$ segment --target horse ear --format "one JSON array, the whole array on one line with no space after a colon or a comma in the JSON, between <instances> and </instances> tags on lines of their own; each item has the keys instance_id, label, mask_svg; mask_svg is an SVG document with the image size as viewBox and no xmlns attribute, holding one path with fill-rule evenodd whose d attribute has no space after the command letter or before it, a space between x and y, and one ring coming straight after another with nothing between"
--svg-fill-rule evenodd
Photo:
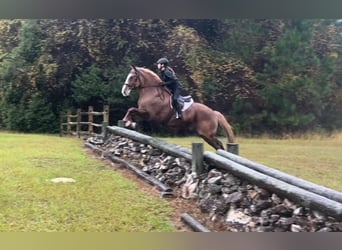
<instances>
[{"instance_id":1,"label":"horse ear","mask_svg":"<svg viewBox=\"0 0 342 250\"><path fill-rule=\"evenodd\" d=\"M132 68L136 71L137 71L136 67L133 65L131 65Z\"/></svg>"}]
</instances>

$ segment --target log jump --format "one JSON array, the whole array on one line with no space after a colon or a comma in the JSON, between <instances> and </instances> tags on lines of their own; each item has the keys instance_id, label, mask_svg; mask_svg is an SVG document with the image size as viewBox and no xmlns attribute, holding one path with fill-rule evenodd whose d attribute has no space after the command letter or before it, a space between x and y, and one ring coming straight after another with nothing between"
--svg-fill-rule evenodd
<instances>
[{"instance_id":1,"label":"log jump","mask_svg":"<svg viewBox=\"0 0 342 250\"><path fill-rule=\"evenodd\" d=\"M114 161L122 156L126 159L134 159L136 164L155 155L155 148L162 152L164 158L156 161L162 163L167 161L170 156L174 157L172 161L182 159L187 162L185 177L176 181L176 186L182 185L182 191L187 184L188 190L202 188L205 184L214 197L219 192L223 192L226 202L231 203L243 204L247 201L238 190L241 189L247 195L247 199L253 199L265 192L272 194L272 201L276 202L276 207L267 208L271 197L267 195L259 200L255 200L255 205L251 205L252 212L243 223L248 223L252 215L256 213L266 214L273 213L278 210L282 213L289 213L289 208L285 209L282 203L287 204L293 209L293 218L285 218L275 214L271 219L280 217L279 223L289 231L300 231L305 229L293 222L308 209L313 213L308 215L306 219L317 217L319 221L323 218L334 218L342 222L342 205L340 201L341 193L289 175L225 151L219 150L214 152L203 151L203 145L194 142L191 149L177 145L134 131L117 126L107 126L108 140L115 144L119 144L118 148L110 153L116 156L110 160ZM230 222L235 220L234 216L241 216L241 211L232 209L237 205L223 207L219 200L212 206L220 213L220 209L227 214L226 222ZM193 229L199 225L190 215L184 215L183 221L190 224ZM232 186L230 191L219 186L220 180ZM328 225L333 225L333 231L342 231L341 225L328 222ZM209 211L204 203L209 201L198 200L202 210ZM259 226L255 231L262 231L273 230L266 226ZM235 183L250 183L251 185L237 187ZM154 172L146 164L155 164L147 162L144 165L148 172ZM206 231L206 227L199 226L195 231L200 230ZM167 168L162 168L161 172L169 175ZM163 178L158 174L157 179L163 183ZM187 199L192 198L191 194L183 197ZM162 191L163 187L159 184L158 190ZM158 185L151 181L145 180L153 185ZM283 201L278 202L277 194ZM144 150L145 146L153 151ZM320 231L329 230L321 227ZM261 222L266 225L272 222ZM155 159L162 157L157 154ZM224 209L230 207L229 212ZM128 140L132 142L123 142Z\"/></svg>"},{"instance_id":2,"label":"log jump","mask_svg":"<svg viewBox=\"0 0 342 250\"><path fill-rule=\"evenodd\" d=\"M237 176L247 180L254 184L258 185L285 196L295 201L304 206L308 206L338 218L342 219L342 210L341 193L289 175L278 171L272 170L264 165L261 169L261 165L248 160L231 153L226 152L218 149L217 153L208 152L204 152L203 160L205 164L213 165L218 168L223 169ZM107 126L108 132L133 139L142 143L148 144L174 156L181 157L191 162L193 158L191 150L187 148L160 140L144 134L117 126Z\"/></svg>"}]
</instances>

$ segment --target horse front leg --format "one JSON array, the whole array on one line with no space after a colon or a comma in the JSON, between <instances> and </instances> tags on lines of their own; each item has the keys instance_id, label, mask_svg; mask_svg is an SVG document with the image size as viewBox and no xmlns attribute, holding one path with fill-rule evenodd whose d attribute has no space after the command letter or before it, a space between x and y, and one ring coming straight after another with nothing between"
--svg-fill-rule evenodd
<instances>
[{"instance_id":1,"label":"horse front leg","mask_svg":"<svg viewBox=\"0 0 342 250\"><path fill-rule=\"evenodd\" d=\"M149 116L147 111L132 107L133 108L129 108L126 114L123 119L125 128L126 127L131 127L134 129L135 129L138 121L140 120L144 120L148 119Z\"/></svg>"}]
</instances>

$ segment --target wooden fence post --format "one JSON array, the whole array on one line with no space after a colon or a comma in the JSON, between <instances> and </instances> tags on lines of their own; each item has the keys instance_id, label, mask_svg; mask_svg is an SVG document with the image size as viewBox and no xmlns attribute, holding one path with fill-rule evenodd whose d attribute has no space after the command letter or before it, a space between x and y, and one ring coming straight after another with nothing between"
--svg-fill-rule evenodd
<instances>
[{"instance_id":1,"label":"wooden fence post","mask_svg":"<svg viewBox=\"0 0 342 250\"><path fill-rule=\"evenodd\" d=\"M77 109L77 120L76 131L78 138L80 138L81 130L81 109L79 109L81 108Z\"/></svg>"},{"instance_id":2,"label":"wooden fence post","mask_svg":"<svg viewBox=\"0 0 342 250\"><path fill-rule=\"evenodd\" d=\"M70 110L66 113L60 113L60 136L63 136L65 134L78 136L80 139L82 134L88 134L88 136L98 135L103 136L105 139L107 135L107 128L109 124L109 105L104 105L102 112L95 112L93 106L88 106L88 112L82 112L82 110L78 107L76 114L72 115ZM102 116L102 124L94 123L94 116ZM97 127L101 129L101 134L95 132L93 127ZM82 121L82 115L88 115L88 121ZM88 125L87 131L82 131L82 125ZM75 130L74 127L72 127L75 126Z\"/></svg>"},{"instance_id":3,"label":"wooden fence post","mask_svg":"<svg viewBox=\"0 0 342 250\"><path fill-rule=\"evenodd\" d=\"M70 135L71 133L71 113L70 109L67 113L67 135Z\"/></svg>"},{"instance_id":4,"label":"wooden fence post","mask_svg":"<svg viewBox=\"0 0 342 250\"><path fill-rule=\"evenodd\" d=\"M63 135L63 126L64 116L65 116L63 112L60 112L60 137L64 136Z\"/></svg>"},{"instance_id":5,"label":"wooden fence post","mask_svg":"<svg viewBox=\"0 0 342 250\"><path fill-rule=\"evenodd\" d=\"M239 155L239 145L236 143L227 143L227 151L234 154Z\"/></svg>"},{"instance_id":6,"label":"wooden fence post","mask_svg":"<svg viewBox=\"0 0 342 250\"><path fill-rule=\"evenodd\" d=\"M118 124L117 122L118 127L120 127L124 128L124 121L122 120L118 120Z\"/></svg>"},{"instance_id":7,"label":"wooden fence post","mask_svg":"<svg viewBox=\"0 0 342 250\"><path fill-rule=\"evenodd\" d=\"M104 105L103 116L102 131L101 130L103 138L106 139L107 137L107 127L109 124L109 105Z\"/></svg>"},{"instance_id":8,"label":"wooden fence post","mask_svg":"<svg viewBox=\"0 0 342 250\"><path fill-rule=\"evenodd\" d=\"M203 143L192 143L192 171L197 173L197 175L201 175L205 171L203 161L203 154L204 150Z\"/></svg>"},{"instance_id":9,"label":"wooden fence post","mask_svg":"<svg viewBox=\"0 0 342 250\"><path fill-rule=\"evenodd\" d=\"M88 106L88 131L90 137L93 133L93 106Z\"/></svg>"}]
</instances>

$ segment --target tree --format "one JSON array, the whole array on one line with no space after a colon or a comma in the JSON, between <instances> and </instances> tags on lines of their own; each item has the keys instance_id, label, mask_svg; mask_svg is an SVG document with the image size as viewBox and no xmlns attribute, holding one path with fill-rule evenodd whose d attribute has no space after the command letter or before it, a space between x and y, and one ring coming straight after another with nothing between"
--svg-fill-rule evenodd
<instances>
[{"instance_id":1,"label":"tree","mask_svg":"<svg viewBox=\"0 0 342 250\"><path fill-rule=\"evenodd\" d=\"M319 128L323 125L320 121L320 116L324 113L325 101L326 97L331 94L331 82L333 73L334 63L325 56L321 57L316 52L313 41L314 27L314 20L294 20L293 22L289 22L282 38L277 41L274 47L265 51L267 55L268 60L265 64L263 71L257 74L257 80L262 88L260 92L264 99L263 114L263 124L269 129L276 133L282 132L305 131Z\"/></svg>"},{"instance_id":2,"label":"tree","mask_svg":"<svg viewBox=\"0 0 342 250\"><path fill-rule=\"evenodd\" d=\"M334 130L342 127L342 95L341 91L342 73L342 31L341 23L331 20L308 19L298 20L262 19L194 20L172 19L168 20L154 19L88 19L66 20L45 19L47 20L0 20L0 126L23 131L56 131L58 116L61 111L92 105L99 109L105 104L110 104L112 121L122 118L128 107L136 105L136 96L124 99L121 94L121 87L130 69L130 64L156 69L155 61L162 56L167 56L186 89L196 100L222 112L232 121L236 130L257 133L269 131L280 134L288 132L317 129ZM47 126L48 120L55 128Z\"/></svg>"}]
</instances>

